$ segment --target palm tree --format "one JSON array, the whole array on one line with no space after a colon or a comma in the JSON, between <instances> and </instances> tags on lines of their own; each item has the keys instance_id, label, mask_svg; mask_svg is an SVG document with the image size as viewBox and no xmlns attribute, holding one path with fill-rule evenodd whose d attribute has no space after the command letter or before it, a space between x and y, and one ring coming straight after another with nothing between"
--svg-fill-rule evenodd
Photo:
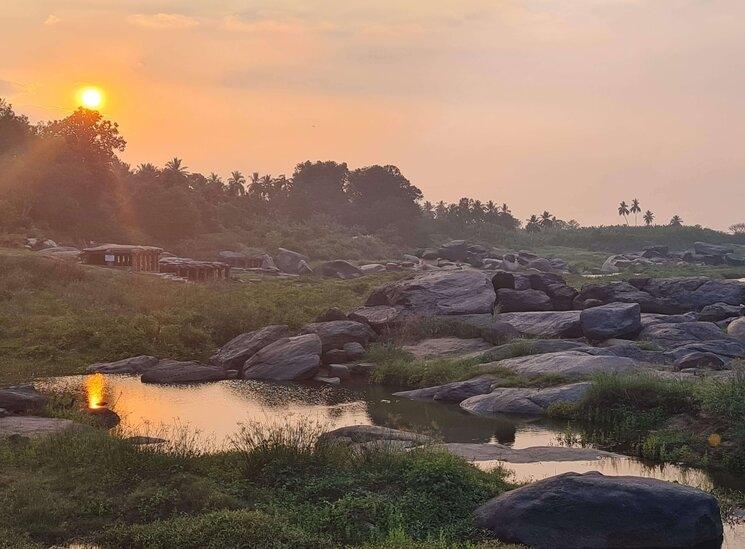
<instances>
[{"instance_id":1,"label":"palm tree","mask_svg":"<svg viewBox=\"0 0 745 549\"><path fill-rule=\"evenodd\" d=\"M233 197L244 196L246 191L245 188L246 179L240 171L233 171L227 181L227 188L228 194Z\"/></svg>"},{"instance_id":2,"label":"palm tree","mask_svg":"<svg viewBox=\"0 0 745 549\"><path fill-rule=\"evenodd\" d=\"M175 157L166 163L164 170L174 175L181 176L186 176L188 173L187 168L183 164L183 160L177 157Z\"/></svg>"},{"instance_id":3,"label":"palm tree","mask_svg":"<svg viewBox=\"0 0 745 549\"><path fill-rule=\"evenodd\" d=\"M635 218L635 226L637 226L638 225L637 220L637 214L641 212L640 204L638 199L634 198L632 201L631 207L630 208L630 212L634 214Z\"/></svg>"},{"instance_id":4,"label":"palm tree","mask_svg":"<svg viewBox=\"0 0 745 549\"><path fill-rule=\"evenodd\" d=\"M554 221L555 217L547 211L545 211L541 214L540 218L539 223L541 227L545 227L547 228L552 226Z\"/></svg>"},{"instance_id":5,"label":"palm tree","mask_svg":"<svg viewBox=\"0 0 745 549\"><path fill-rule=\"evenodd\" d=\"M643 219L646 225L649 226L651 225L653 221L655 216L654 215L650 210L648 210L643 214Z\"/></svg>"},{"instance_id":6,"label":"palm tree","mask_svg":"<svg viewBox=\"0 0 745 549\"><path fill-rule=\"evenodd\" d=\"M504 214L511 214L511 211L506 203L503 203L500 208L501 213Z\"/></svg>"},{"instance_id":7,"label":"palm tree","mask_svg":"<svg viewBox=\"0 0 745 549\"><path fill-rule=\"evenodd\" d=\"M672 226L678 227L682 226L683 222L682 218L679 215L675 214L671 219L669 225Z\"/></svg>"},{"instance_id":8,"label":"palm tree","mask_svg":"<svg viewBox=\"0 0 745 549\"><path fill-rule=\"evenodd\" d=\"M625 221L626 225L628 225L627 217L626 217L630 212L628 206L625 201L623 201L619 204L618 211L618 215L623 216Z\"/></svg>"},{"instance_id":9,"label":"palm tree","mask_svg":"<svg viewBox=\"0 0 745 549\"><path fill-rule=\"evenodd\" d=\"M531 234L540 231L541 225L539 218L534 213L526 222L525 230Z\"/></svg>"}]
</instances>

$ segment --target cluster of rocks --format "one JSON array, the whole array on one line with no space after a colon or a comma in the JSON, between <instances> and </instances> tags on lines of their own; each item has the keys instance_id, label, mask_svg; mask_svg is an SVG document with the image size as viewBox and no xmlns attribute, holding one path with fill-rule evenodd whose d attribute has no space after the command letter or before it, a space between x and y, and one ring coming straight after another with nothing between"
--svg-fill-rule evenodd
<instances>
[{"instance_id":1,"label":"cluster of rocks","mask_svg":"<svg viewBox=\"0 0 745 549\"><path fill-rule=\"evenodd\" d=\"M81 425L67 419L41 417L36 415L42 411L48 400L46 396L40 393L31 385L22 385L0 389L0 438L13 437L35 438L76 428L82 428Z\"/></svg>"},{"instance_id":2,"label":"cluster of rocks","mask_svg":"<svg viewBox=\"0 0 745 549\"><path fill-rule=\"evenodd\" d=\"M211 358L208 364L192 361L181 361L145 356L133 357L113 362L92 364L88 369L88 373L138 374L144 383L188 383L216 381L234 378L278 381L295 381L312 380L335 384L348 376L369 374L372 366L360 361L366 353L365 348L369 343L377 338L377 334L368 324L345 318L311 323L294 332L286 325L272 325L239 335L221 347Z\"/></svg>"},{"instance_id":3,"label":"cluster of rocks","mask_svg":"<svg viewBox=\"0 0 745 549\"><path fill-rule=\"evenodd\" d=\"M618 273L627 269L650 267L672 264L727 265L734 266L745 266L745 257L736 254L734 246L696 242L693 248L680 252L670 251L668 247L660 245L644 247L642 251L623 254L612 255L605 261L600 270L601 273L610 274Z\"/></svg>"},{"instance_id":4,"label":"cluster of rocks","mask_svg":"<svg viewBox=\"0 0 745 549\"><path fill-rule=\"evenodd\" d=\"M476 268L482 268L488 270L500 269L514 272L532 269L542 272L569 272L568 264L564 260L557 258L545 258L524 250L513 252L495 248L489 249L477 244L470 244L464 240L454 240L444 244L438 248L429 248L417 250L414 255L423 260L434 261L436 266L445 267L466 264Z\"/></svg>"}]
</instances>

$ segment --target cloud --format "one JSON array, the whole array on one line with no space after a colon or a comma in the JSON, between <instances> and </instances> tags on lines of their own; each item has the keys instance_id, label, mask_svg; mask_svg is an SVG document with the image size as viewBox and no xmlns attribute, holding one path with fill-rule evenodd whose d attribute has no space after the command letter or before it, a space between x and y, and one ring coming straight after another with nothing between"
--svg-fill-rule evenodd
<instances>
[{"instance_id":1,"label":"cloud","mask_svg":"<svg viewBox=\"0 0 745 549\"><path fill-rule=\"evenodd\" d=\"M158 13L156 14L135 14L127 17L127 21L131 24L145 28L162 29L181 29L192 28L200 24L197 19L187 16L179 14Z\"/></svg>"},{"instance_id":2,"label":"cloud","mask_svg":"<svg viewBox=\"0 0 745 549\"><path fill-rule=\"evenodd\" d=\"M53 14L50 14L43 23L44 26L53 26L58 24L61 20L60 18Z\"/></svg>"}]
</instances>

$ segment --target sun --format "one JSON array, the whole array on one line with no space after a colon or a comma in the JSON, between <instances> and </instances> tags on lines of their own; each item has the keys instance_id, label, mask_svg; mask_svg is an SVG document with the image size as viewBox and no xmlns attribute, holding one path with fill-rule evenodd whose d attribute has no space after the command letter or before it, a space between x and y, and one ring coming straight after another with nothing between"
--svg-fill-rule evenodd
<instances>
[{"instance_id":1,"label":"sun","mask_svg":"<svg viewBox=\"0 0 745 549\"><path fill-rule=\"evenodd\" d=\"M78 100L80 105L88 109L95 110L102 106L104 99L103 91L97 87L84 87L78 91Z\"/></svg>"}]
</instances>

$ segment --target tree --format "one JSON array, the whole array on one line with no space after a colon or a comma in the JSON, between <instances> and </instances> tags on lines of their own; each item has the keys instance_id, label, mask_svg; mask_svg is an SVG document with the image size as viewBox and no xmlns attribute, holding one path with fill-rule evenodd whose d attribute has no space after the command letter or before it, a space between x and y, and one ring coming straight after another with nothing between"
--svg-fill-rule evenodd
<instances>
[{"instance_id":1,"label":"tree","mask_svg":"<svg viewBox=\"0 0 745 549\"><path fill-rule=\"evenodd\" d=\"M307 161L296 166L292 179L291 194L292 209L301 217L306 218L313 214L323 214L340 221L347 213L348 200L345 191L348 173L347 163L339 163L332 161L323 161L313 162Z\"/></svg>"},{"instance_id":2,"label":"tree","mask_svg":"<svg viewBox=\"0 0 745 549\"><path fill-rule=\"evenodd\" d=\"M618 213L619 215L624 217L625 223L627 226L628 224L627 216L630 212L628 206L625 201L622 201L619 205L618 209Z\"/></svg>"},{"instance_id":3,"label":"tree","mask_svg":"<svg viewBox=\"0 0 745 549\"><path fill-rule=\"evenodd\" d=\"M546 228L550 228L554 225L555 217L547 211L544 211L540 217L539 223L541 227Z\"/></svg>"},{"instance_id":4,"label":"tree","mask_svg":"<svg viewBox=\"0 0 745 549\"><path fill-rule=\"evenodd\" d=\"M634 214L635 218L635 226L639 225L638 224L637 219L637 214L641 212L640 204L638 198L633 198L632 203L630 208L630 212Z\"/></svg>"},{"instance_id":5,"label":"tree","mask_svg":"<svg viewBox=\"0 0 745 549\"><path fill-rule=\"evenodd\" d=\"M737 235L745 234L745 223L736 223L729 227L729 230L733 233Z\"/></svg>"},{"instance_id":6,"label":"tree","mask_svg":"<svg viewBox=\"0 0 745 549\"><path fill-rule=\"evenodd\" d=\"M239 171L233 171L227 181L227 192L229 196L234 197L244 196L246 192L245 186L246 180L242 173Z\"/></svg>"},{"instance_id":7,"label":"tree","mask_svg":"<svg viewBox=\"0 0 745 549\"><path fill-rule=\"evenodd\" d=\"M643 219L646 225L649 226L651 225L655 218L654 213L649 210L648 210L643 214Z\"/></svg>"},{"instance_id":8,"label":"tree","mask_svg":"<svg viewBox=\"0 0 745 549\"><path fill-rule=\"evenodd\" d=\"M671 219L669 225L671 226L678 227L682 226L683 222L682 218L678 215L676 213Z\"/></svg>"},{"instance_id":9,"label":"tree","mask_svg":"<svg viewBox=\"0 0 745 549\"><path fill-rule=\"evenodd\" d=\"M34 132L26 116L18 115L13 111L12 106L0 97L0 156L10 151L18 150L25 146Z\"/></svg>"},{"instance_id":10,"label":"tree","mask_svg":"<svg viewBox=\"0 0 745 549\"><path fill-rule=\"evenodd\" d=\"M535 233L541 231L541 221L534 213L526 222L525 230L529 233Z\"/></svg>"}]
</instances>

